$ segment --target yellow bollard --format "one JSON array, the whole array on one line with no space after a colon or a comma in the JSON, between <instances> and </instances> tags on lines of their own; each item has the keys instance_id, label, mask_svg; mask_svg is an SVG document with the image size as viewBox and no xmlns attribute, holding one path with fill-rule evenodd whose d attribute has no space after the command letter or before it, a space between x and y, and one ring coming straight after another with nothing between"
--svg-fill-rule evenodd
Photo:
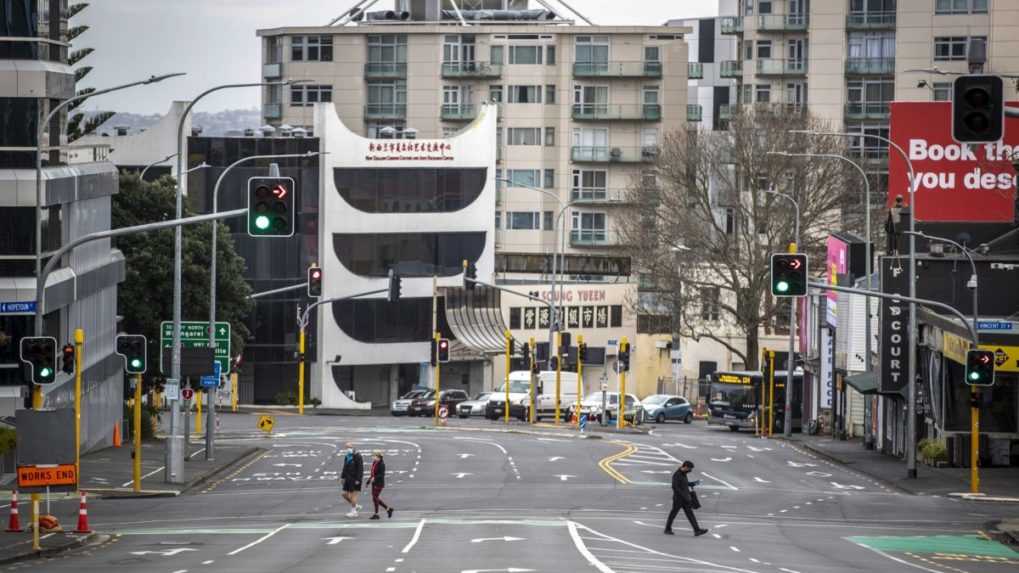
<instances>
[{"instance_id":1,"label":"yellow bollard","mask_svg":"<svg viewBox=\"0 0 1019 573\"><path fill-rule=\"evenodd\" d=\"M194 397L195 401L197 410L197 414L195 417L195 427L194 429L195 433L200 434L202 431L202 392L199 390L195 390Z\"/></svg>"}]
</instances>

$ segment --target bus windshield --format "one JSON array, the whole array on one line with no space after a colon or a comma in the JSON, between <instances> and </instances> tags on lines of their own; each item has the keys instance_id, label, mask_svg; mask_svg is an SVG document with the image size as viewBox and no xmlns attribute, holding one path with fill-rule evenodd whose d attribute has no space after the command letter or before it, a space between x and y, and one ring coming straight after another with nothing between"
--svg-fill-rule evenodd
<instances>
[{"instance_id":1,"label":"bus windshield","mask_svg":"<svg viewBox=\"0 0 1019 573\"><path fill-rule=\"evenodd\" d=\"M756 403L753 386L748 385L713 382L711 386L710 405L722 407L730 409L751 410L755 408Z\"/></svg>"}]
</instances>

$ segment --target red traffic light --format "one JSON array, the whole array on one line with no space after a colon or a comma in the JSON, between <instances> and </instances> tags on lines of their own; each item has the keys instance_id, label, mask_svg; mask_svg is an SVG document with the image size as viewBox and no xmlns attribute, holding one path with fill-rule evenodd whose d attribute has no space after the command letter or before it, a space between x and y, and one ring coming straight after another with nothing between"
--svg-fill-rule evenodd
<instances>
[{"instance_id":1,"label":"red traffic light","mask_svg":"<svg viewBox=\"0 0 1019 573\"><path fill-rule=\"evenodd\" d=\"M314 279L318 279L321 278L321 270L317 269L313 269L311 273L311 277Z\"/></svg>"}]
</instances>

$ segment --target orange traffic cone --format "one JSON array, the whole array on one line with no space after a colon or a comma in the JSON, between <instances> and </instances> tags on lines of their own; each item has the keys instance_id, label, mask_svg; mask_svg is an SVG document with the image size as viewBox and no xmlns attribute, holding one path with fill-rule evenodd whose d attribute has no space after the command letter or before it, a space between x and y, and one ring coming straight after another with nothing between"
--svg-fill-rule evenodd
<instances>
[{"instance_id":1,"label":"orange traffic cone","mask_svg":"<svg viewBox=\"0 0 1019 573\"><path fill-rule=\"evenodd\" d=\"M77 527L75 531L77 533L92 533L88 523L87 503L86 498L86 493L81 491L79 513Z\"/></svg>"},{"instance_id":2,"label":"orange traffic cone","mask_svg":"<svg viewBox=\"0 0 1019 573\"><path fill-rule=\"evenodd\" d=\"M118 448L122 446L122 441L120 429L120 424L118 423L114 425L113 434L113 447Z\"/></svg>"},{"instance_id":3,"label":"orange traffic cone","mask_svg":"<svg viewBox=\"0 0 1019 573\"><path fill-rule=\"evenodd\" d=\"M22 532L25 530L21 527L18 505L18 500L17 491L13 490L11 498L9 524L6 532Z\"/></svg>"}]
</instances>

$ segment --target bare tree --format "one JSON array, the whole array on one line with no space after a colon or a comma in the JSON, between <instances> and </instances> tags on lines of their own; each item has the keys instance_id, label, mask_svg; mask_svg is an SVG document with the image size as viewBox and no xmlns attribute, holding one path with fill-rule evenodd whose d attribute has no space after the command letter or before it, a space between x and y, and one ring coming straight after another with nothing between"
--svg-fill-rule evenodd
<instances>
[{"instance_id":1,"label":"bare tree","mask_svg":"<svg viewBox=\"0 0 1019 573\"><path fill-rule=\"evenodd\" d=\"M673 332L686 338L715 340L741 358L750 370L758 367L760 328L773 323L781 309L770 296L769 259L772 252L785 252L794 236L795 214L789 201L764 193L770 189L790 195L799 203L801 222L800 251L810 253L814 275L823 270L824 241L830 231L839 226L840 213L848 198L859 198L859 177L849 177L846 164L835 161L814 161L776 156L770 152L842 153L844 140L789 134L790 129L822 129L828 127L797 109L782 107L745 107L729 121L727 131L680 130L667 134L656 157L654 184L646 176L631 186L627 204L619 222L621 238L632 259L634 267L658 292L657 303L673 310Z\"/></svg>"}]
</instances>

